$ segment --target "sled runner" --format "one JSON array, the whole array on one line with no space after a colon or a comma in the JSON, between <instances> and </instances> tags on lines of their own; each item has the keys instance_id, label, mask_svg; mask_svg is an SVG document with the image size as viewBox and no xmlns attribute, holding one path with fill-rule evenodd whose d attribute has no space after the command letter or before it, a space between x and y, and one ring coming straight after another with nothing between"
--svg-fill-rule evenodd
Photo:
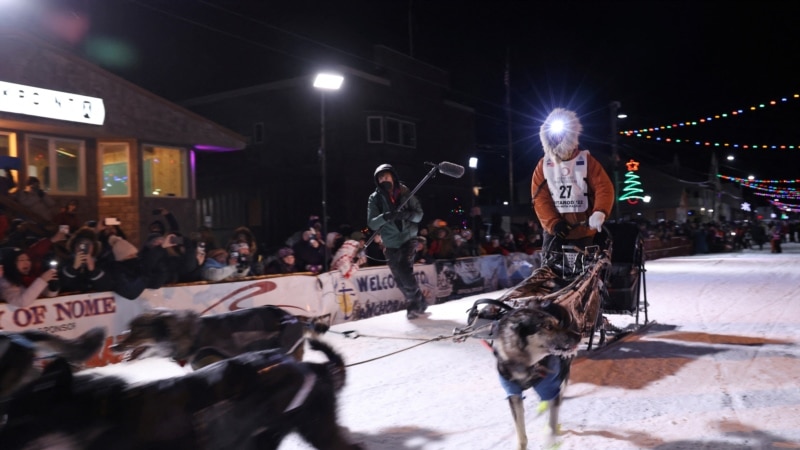
<instances>
[{"instance_id":1,"label":"sled runner","mask_svg":"<svg viewBox=\"0 0 800 450\"><path fill-rule=\"evenodd\" d=\"M521 307L540 306L553 302L567 309L584 337L588 339L588 349L592 348L594 336L599 331L599 345L604 344L607 331L620 332L607 323L603 314L635 314L638 326L640 303L640 292L644 285L643 243L638 228L635 224L607 224L602 232L597 234L594 244L583 249L570 245L560 245L555 238L550 249L543 250L541 267L535 269L531 275L498 298L476 300L467 313L467 327L454 330L454 334L488 340L496 339L497 333L497 322L509 312ZM647 324L646 298L645 294L645 322Z\"/></svg>"}]
</instances>

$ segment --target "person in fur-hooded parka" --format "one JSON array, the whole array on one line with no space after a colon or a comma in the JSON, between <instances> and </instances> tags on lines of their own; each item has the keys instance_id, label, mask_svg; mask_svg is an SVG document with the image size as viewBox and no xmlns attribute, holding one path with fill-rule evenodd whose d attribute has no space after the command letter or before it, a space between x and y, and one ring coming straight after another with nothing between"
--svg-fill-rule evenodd
<instances>
[{"instance_id":1,"label":"person in fur-hooded parka","mask_svg":"<svg viewBox=\"0 0 800 450\"><path fill-rule=\"evenodd\" d=\"M540 137L544 151L544 156L538 163L533 173L531 190L534 210L545 231L543 243L545 250L554 236L581 245L590 244L596 232L600 231L605 220L609 216L614 205L615 192L613 184L600 163L586 150L581 150L579 146L579 138L582 131L582 126L575 112L557 107L549 115L540 128Z\"/></svg>"}]
</instances>

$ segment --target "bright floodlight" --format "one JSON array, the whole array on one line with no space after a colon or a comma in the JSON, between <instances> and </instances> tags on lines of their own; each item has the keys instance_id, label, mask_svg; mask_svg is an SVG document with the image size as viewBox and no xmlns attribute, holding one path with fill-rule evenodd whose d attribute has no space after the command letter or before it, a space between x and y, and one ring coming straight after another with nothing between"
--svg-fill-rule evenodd
<instances>
[{"instance_id":1,"label":"bright floodlight","mask_svg":"<svg viewBox=\"0 0 800 450\"><path fill-rule=\"evenodd\" d=\"M476 157L470 157L469 160L469 164L468 162L469 167L474 169L478 167L478 158Z\"/></svg>"},{"instance_id":2,"label":"bright floodlight","mask_svg":"<svg viewBox=\"0 0 800 450\"><path fill-rule=\"evenodd\" d=\"M315 79L313 86L317 88L331 90L338 90L341 86L343 82L343 76L337 74L325 73L318 73Z\"/></svg>"}]
</instances>

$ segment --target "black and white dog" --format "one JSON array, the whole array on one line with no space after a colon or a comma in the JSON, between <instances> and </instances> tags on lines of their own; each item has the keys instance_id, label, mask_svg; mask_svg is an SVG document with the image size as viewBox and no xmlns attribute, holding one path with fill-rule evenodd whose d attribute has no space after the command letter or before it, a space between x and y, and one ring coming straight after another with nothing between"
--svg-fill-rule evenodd
<instances>
[{"instance_id":1,"label":"black and white dog","mask_svg":"<svg viewBox=\"0 0 800 450\"><path fill-rule=\"evenodd\" d=\"M582 337L578 327L564 307L552 302L546 302L540 305L517 308L506 314L498 321L496 337L493 344L500 381L507 394L518 439L518 450L527 449L527 441L522 392L532 387L547 405L549 411L548 428L545 445L547 447L554 445L558 431L558 417L564 389L568 380L571 363Z\"/></svg>"},{"instance_id":2,"label":"black and white dog","mask_svg":"<svg viewBox=\"0 0 800 450\"><path fill-rule=\"evenodd\" d=\"M57 357L64 359L67 363L78 364L87 360L97 353L103 346L106 335L105 329L101 327L95 327L73 339L66 339L43 331L33 330L14 332L0 333L0 400L13 393L16 389L40 376L44 365L40 360Z\"/></svg>"},{"instance_id":3,"label":"black and white dog","mask_svg":"<svg viewBox=\"0 0 800 450\"><path fill-rule=\"evenodd\" d=\"M7 409L7 422L0 429L0 439L4 450L45 448L138 450L217 449L245 450L276 449L287 434L297 432L311 445L320 450L360 450L360 446L347 442L337 422L337 394L345 383L345 366L340 356L327 344L311 339L308 346L324 353L329 361L324 363L300 362L278 350L252 352L224 360L184 374L147 382L130 383L120 376L100 374L91 370L75 373L61 360L50 364L42 375L15 392ZM128 362L123 364L149 364L148 360Z\"/></svg>"},{"instance_id":4,"label":"black and white dog","mask_svg":"<svg viewBox=\"0 0 800 450\"><path fill-rule=\"evenodd\" d=\"M111 350L118 353L131 352L132 359L142 356L156 356L169 357L179 361L187 361L195 370L213 362L252 351L277 349L302 361L307 326L297 317L275 306L261 306L225 313L202 316L192 310L178 310L158 309L143 313L131 320L128 330L117 344L111 346Z\"/></svg>"}]
</instances>

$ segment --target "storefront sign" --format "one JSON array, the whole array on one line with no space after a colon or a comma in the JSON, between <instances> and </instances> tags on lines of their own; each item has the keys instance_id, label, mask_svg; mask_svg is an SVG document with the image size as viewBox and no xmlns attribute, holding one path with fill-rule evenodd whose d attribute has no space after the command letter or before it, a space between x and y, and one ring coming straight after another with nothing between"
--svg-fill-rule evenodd
<instances>
[{"instance_id":1,"label":"storefront sign","mask_svg":"<svg viewBox=\"0 0 800 450\"><path fill-rule=\"evenodd\" d=\"M91 97L0 81L0 111L68 121L99 125L104 124L105 110L103 99Z\"/></svg>"}]
</instances>

